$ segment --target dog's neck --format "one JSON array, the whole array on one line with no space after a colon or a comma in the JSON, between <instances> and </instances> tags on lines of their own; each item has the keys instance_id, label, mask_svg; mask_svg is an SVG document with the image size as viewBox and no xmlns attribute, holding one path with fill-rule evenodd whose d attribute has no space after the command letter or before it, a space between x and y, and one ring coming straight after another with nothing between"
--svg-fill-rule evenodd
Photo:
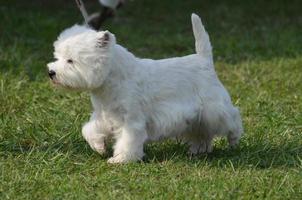
<instances>
[{"instance_id":1,"label":"dog's neck","mask_svg":"<svg viewBox=\"0 0 302 200\"><path fill-rule=\"evenodd\" d=\"M136 57L130 52L126 49L120 45L116 44L113 48L112 50L112 54L110 64L110 71L107 77L101 87L98 88L91 91L91 95L98 98L99 100L110 101L110 99L114 98L116 97L111 97L111 94L120 94L125 92L125 88L123 88L127 85L123 83L128 80L133 78L134 72L135 71L137 70L139 58Z\"/></svg>"},{"instance_id":2,"label":"dog's neck","mask_svg":"<svg viewBox=\"0 0 302 200\"><path fill-rule=\"evenodd\" d=\"M116 44L113 48L112 52L111 63L111 67L112 73L114 73L124 76L119 78L129 78L129 76L135 69L137 65L138 58L137 58L130 52L125 48L120 45Z\"/></svg>"}]
</instances>

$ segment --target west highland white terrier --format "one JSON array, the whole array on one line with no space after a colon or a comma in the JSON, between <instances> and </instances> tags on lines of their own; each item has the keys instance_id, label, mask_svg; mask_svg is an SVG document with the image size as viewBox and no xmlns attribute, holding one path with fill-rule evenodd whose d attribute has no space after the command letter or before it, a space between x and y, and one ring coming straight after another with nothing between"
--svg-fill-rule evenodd
<instances>
[{"instance_id":1,"label":"west highland white terrier","mask_svg":"<svg viewBox=\"0 0 302 200\"><path fill-rule=\"evenodd\" d=\"M82 133L92 149L101 154L106 151L105 140L112 135L115 140L113 156L107 161L111 163L122 163L140 160L144 155L143 146L146 141L152 141L167 137L180 138L189 145L190 153L194 154L212 151L212 141L215 136L226 136L230 145L233 146L237 144L243 132L241 117L238 108L233 106L229 94L216 75L213 62L212 50L208 35L203 26L200 19L195 13L191 17L195 42L196 54L180 57L157 60L138 58L117 43L114 35L108 31L102 31L98 32L83 26L76 25L62 32L54 44L55 51L54 56L56 61L48 64L49 74L52 82L67 88L84 90L90 92L93 109L90 120L82 127Z\"/></svg>"}]
</instances>

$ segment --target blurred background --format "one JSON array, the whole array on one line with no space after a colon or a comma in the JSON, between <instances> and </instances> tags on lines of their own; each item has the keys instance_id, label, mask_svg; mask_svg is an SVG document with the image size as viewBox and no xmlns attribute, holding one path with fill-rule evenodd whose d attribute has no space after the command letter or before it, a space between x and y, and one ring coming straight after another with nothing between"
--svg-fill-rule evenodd
<instances>
[{"instance_id":1,"label":"blurred background","mask_svg":"<svg viewBox=\"0 0 302 200\"><path fill-rule=\"evenodd\" d=\"M190 18L190 13L195 12L200 15L213 43L214 55L216 61L236 62L249 59L271 59L275 57L294 57L302 53L301 43L302 39L301 28L301 1L297 0L290 1L280 0L265 1L259 0L249 0L245 1L235 0L226 1L212 0L175 0L171 1L153 0L129 0L116 12L116 16L105 21L101 28L107 29L116 34L117 41L139 56L157 58L176 56L192 53L194 48ZM83 18L74 0L63 1L57 0L50 1L44 0L28 0L24 1L18 0L0 0L0 38L1 50L0 65L2 71L17 70L24 70L31 79L35 79L36 75L43 71L46 63L52 58L52 43L62 30L76 23L83 23ZM102 10L98 0L83 0L87 9L90 14Z\"/></svg>"}]
</instances>

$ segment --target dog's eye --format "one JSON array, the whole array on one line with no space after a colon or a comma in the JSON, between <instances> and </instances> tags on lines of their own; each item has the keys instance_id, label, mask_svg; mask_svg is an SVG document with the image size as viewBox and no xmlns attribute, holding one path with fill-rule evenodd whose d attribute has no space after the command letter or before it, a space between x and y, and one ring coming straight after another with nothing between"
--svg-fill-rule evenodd
<instances>
[{"instance_id":1,"label":"dog's eye","mask_svg":"<svg viewBox=\"0 0 302 200\"><path fill-rule=\"evenodd\" d=\"M67 62L67 63L72 64L73 62L73 60L72 59L68 59Z\"/></svg>"}]
</instances>

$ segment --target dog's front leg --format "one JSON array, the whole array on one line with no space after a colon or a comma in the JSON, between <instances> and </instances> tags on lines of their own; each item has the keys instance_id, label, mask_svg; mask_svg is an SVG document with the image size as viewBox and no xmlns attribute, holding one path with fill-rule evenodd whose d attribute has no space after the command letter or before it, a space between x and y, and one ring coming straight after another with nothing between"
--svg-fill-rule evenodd
<instances>
[{"instance_id":1,"label":"dog's front leg","mask_svg":"<svg viewBox=\"0 0 302 200\"><path fill-rule=\"evenodd\" d=\"M106 152L105 139L106 135L102 133L99 126L100 126L97 120L92 119L92 120L88 122L83 126L82 130L82 134L85 139L93 150L97 152L102 155L103 154Z\"/></svg>"},{"instance_id":2,"label":"dog's front leg","mask_svg":"<svg viewBox=\"0 0 302 200\"><path fill-rule=\"evenodd\" d=\"M126 124L122 129L122 131L120 135L116 138L117 140L115 145L114 146L114 152L113 157L111 157L108 161L108 163L124 163L131 162L139 160L141 160L144 155L143 148L144 143L147 139L147 135L145 127L145 123L139 121L135 121L135 122L126 123Z\"/></svg>"}]
</instances>

